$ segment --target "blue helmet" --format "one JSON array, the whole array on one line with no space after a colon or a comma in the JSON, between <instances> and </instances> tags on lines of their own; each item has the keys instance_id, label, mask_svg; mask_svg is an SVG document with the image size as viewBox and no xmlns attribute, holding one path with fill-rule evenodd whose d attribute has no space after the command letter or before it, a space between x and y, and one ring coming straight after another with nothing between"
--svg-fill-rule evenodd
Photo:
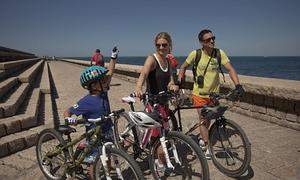
<instances>
[{"instance_id":1,"label":"blue helmet","mask_svg":"<svg viewBox=\"0 0 300 180\"><path fill-rule=\"evenodd\" d=\"M92 66L85 68L81 73L80 78L80 82L82 87L86 89L87 89L89 84L94 81L98 80L102 78L106 75L108 71L105 67L99 66Z\"/></svg>"}]
</instances>

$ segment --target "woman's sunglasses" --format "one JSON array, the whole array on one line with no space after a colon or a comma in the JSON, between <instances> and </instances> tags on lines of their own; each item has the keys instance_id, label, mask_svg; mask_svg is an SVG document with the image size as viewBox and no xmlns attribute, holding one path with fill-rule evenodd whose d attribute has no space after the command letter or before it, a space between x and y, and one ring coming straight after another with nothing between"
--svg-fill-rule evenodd
<instances>
[{"instance_id":1,"label":"woman's sunglasses","mask_svg":"<svg viewBox=\"0 0 300 180\"><path fill-rule=\"evenodd\" d=\"M167 43L163 43L161 44L156 44L156 47L159 48L162 46L164 48L165 48L169 45Z\"/></svg>"},{"instance_id":2,"label":"woman's sunglasses","mask_svg":"<svg viewBox=\"0 0 300 180\"><path fill-rule=\"evenodd\" d=\"M207 39L201 41L205 42L203 43L207 43L211 41L211 40L215 41L216 37L214 36L211 37Z\"/></svg>"}]
</instances>

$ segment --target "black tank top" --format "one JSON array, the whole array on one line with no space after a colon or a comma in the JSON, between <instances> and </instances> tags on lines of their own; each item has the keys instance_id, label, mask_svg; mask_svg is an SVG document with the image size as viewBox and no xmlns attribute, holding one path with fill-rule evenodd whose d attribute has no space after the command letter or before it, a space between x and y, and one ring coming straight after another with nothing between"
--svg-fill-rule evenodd
<instances>
[{"instance_id":1,"label":"black tank top","mask_svg":"<svg viewBox=\"0 0 300 180\"><path fill-rule=\"evenodd\" d=\"M166 91L168 88L167 89L168 84L170 81L171 76L170 69L170 65L168 61L167 68L165 71L161 68L157 58L155 54L153 54L154 57L156 61L156 68L149 73L147 80L147 91L155 95L162 91Z\"/></svg>"}]
</instances>

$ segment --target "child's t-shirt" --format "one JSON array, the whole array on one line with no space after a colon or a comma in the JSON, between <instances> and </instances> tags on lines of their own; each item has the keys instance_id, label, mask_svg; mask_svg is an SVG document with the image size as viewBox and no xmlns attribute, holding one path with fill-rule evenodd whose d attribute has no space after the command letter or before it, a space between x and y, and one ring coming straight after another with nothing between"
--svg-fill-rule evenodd
<instances>
[{"instance_id":1,"label":"child's t-shirt","mask_svg":"<svg viewBox=\"0 0 300 180\"><path fill-rule=\"evenodd\" d=\"M93 95L87 95L81 99L74 105L69 109L69 112L76 115L77 116L81 115L86 119L95 119L100 117L103 115L108 115L110 112L110 107L107 92L105 92L95 96ZM107 121L101 125L101 128L104 133L111 129L112 123L111 121ZM86 124L86 129L87 131L95 127L95 125L91 124Z\"/></svg>"}]
</instances>

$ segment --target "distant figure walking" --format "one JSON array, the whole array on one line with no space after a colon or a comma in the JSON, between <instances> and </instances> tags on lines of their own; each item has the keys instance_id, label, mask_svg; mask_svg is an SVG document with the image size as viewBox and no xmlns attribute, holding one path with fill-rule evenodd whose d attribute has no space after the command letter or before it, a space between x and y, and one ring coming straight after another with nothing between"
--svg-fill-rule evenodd
<instances>
[{"instance_id":1,"label":"distant figure walking","mask_svg":"<svg viewBox=\"0 0 300 180\"><path fill-rule=\"evenodd\" d=\"M99 49L96 49L95 53L92 55L91 60L91 66L95 65L98 66L103 66L104 68L104 59L102 54L101 54Z\"/></svg>"}]
</instances>

